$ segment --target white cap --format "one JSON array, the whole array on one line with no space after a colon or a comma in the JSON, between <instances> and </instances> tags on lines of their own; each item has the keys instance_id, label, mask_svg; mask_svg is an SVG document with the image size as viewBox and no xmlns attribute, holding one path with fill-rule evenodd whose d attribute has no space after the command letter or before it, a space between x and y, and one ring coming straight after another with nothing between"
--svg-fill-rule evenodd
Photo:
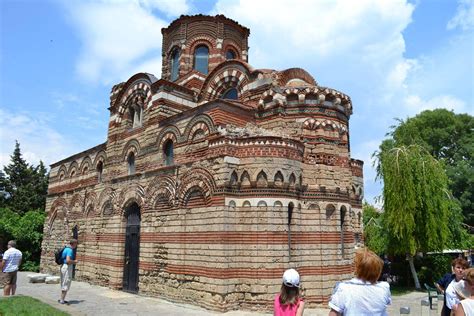
<instances>
[{"instance_id":1,"label":"white cap","mask_svg":"<svg viewBox=\"0 0 474 316\"><path fill-rule=\"evenodd\" d=\"M298 272L294 269L289 269L285 271L283 275L283 284L289 287L298 287L299 289L300 283L300 277Z\"/></svg>"}]
</instances>

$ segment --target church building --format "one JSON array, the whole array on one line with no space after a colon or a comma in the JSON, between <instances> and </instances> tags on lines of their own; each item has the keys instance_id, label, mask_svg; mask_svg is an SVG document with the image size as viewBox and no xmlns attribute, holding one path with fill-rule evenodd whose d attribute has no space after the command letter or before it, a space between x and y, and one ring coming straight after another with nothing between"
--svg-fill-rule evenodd
<instances>
[{"instance_id":1,"label":"church building","mask_svg":"<svg viewBox=\"0 0 474 316\"><path fill-rule=\"evenodd\" d=\"M72 237L78 238L77 257L80 262L75 268L76 279L124 291L195 304L221 312L236 309L271 310L275 294L279 292L283 271L290 267L299 270L306 307L328 303L335 282L352 277L354 253L362 241L363 161L350 158L349 119L353 109L350 97L332 88L320 86L313 76L300 67L278 70L253 68L249 63L249 29L222 15L212 16L180 16L162 31L162 67L160 80L150 73L136 73L126 81L113 86L110 95L108 134L104 143L52 164L47 200L41 263L42 272L59 273L52 252Z\"/></svg>"}]
</instances>

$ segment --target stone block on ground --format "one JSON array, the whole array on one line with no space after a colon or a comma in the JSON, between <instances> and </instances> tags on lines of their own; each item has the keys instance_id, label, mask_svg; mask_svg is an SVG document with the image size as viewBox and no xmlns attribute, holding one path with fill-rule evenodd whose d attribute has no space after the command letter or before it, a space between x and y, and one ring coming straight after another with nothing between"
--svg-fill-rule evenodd
<instances>
[{"instance_id":1,"label":"stone block on ground","mask_svg":"<svg viewBox=\"0 0 474 316\"><path fill-rule=\"evenodd\" d=\"M58 276L47 276L45 279L45 283L48 284L58 284L60 281L60 277Z\"/></svg>"},{"instance_id":2,"label":"stone block on ground","mask_svg":"<svg viewBox=\"0 0 474 316\"><path fill-rule=\"evenodd\" d=\"M28 278L30 283L41 283L45 282L46 277L50 276L47 274L42 274L38 273L36 274L31 274L27 275L27 279Z\"/></svg>"}]
</instances>

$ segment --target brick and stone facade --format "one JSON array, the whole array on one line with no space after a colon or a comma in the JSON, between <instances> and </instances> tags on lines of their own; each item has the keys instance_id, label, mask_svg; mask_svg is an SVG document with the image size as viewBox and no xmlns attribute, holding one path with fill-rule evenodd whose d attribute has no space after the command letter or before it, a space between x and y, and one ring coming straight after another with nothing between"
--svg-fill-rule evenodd
<instances>
[{"instance_id":1,"label":"brick and stone facade","mask_svg":"<svg viewBox=\"0 0 474 316\"><path fill-rule=\"evenodd\" d=\"M215 16L180 16L163 31L163 63L161 80L148 73L136 73L128 81L113 86L110 96L110 117L106 142L53 164L51 168L42 251L41 269L45 272L57 272L53 251L71 237L75 228L80 243L77 252L76 278L97 284L183 302L190 302L215 310L248 309L271 310L274 295L280 290L282 271L292 266L300 272L307 306L326 303L336 281L349 278L353 271L354 250L361 241L361 216L363 188L362 161L350 158L349 135L349 118L352 112L351 99L346 95L331 88L319 86L313 77L303 69L293 68L281 71L252 68L248 63L248 29L221 15ZM196 49L205 46L207 50L208 73L196 70ZM131 235L138 236L138 243L134 244Z\"/></svg>"}]
</instances>

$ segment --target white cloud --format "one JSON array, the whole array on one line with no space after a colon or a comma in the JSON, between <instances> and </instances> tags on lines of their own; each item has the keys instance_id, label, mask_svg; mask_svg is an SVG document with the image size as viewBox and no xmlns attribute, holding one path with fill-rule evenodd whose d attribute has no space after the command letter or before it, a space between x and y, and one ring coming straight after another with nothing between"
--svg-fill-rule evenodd
<instances>
[{"instance_id":1,"label":"white cloud","mask_svg":"<svg viewBox=\"0 0 474 316\"><path fill-rule=\"evenodd\" d=\"M413 115L425 110L432 110L438 108L442 108L446 109L451 110L457 113L467 113L467 107L464 101L450 95L441 95L431 98L427 100L423 100L420 96L416 95L408 95L404 101L405 106L408 108L409 112Z\"/></svg>"},{"instance_id":2,"label":"white cloud","mask_svg":"<svg viewBox=\"0 0 474 316\"><path fill-rule=\"evenodd\" d=\"M174 2L166 1L137 0L133 1L68 1L64 3L73 25L78 31L82 43L82 47L76 67L78 75L83 79L95 83L99 82L107 85L126 80L134 74L134 70L142 65L152 65L153 68L145 70L159 77L161 73L161 65L157 62L161 57L161 47L162 41L161 28L168 26L168 22L154 16L152 11L157 8L168 16L186 12L189 8L184 0Z\"/></svg>"},{"instance_id":3,"label":"white cloud","mask_svg":"<svg viewBox=\"0 0 474 316\"><path fill-rule=\"evenodd\" d=\"M152 9L157 9L159 10L169 17L176 17L189 12L190 8L186 0L139 0L139 3L143 5L144 7Z\"/></svg>"},{"instance_id":4,"label":"white cloud","mask_svg":"<svg viewBox=\"0 0 474 316\"><path fill-rule=\"evenodd\" d=\"M460 28L465 31L474 29L474 0L460 0L458 6L455 16L448 22L447 27L448 30L452 30L456 28Z\"/></svg>"},{"instance_id":5,"label":"white cloud","mask_svg":"<svg viewBox=\"0 0 474 316\"><path fill-rule=\"evenodd\" d=\"M54 124L49 117L50 115L39 113L18 113L0 109L0 142L2 145L0 149L0 167L10 163L10 156L14 150L15 140L18 140L24 159L28 162L37 165L41 159L47 165L51 164L60 157L66 157L77 151L73 144L69 143L66 138L52 127Z\"/></svg>"}]
</instances>

